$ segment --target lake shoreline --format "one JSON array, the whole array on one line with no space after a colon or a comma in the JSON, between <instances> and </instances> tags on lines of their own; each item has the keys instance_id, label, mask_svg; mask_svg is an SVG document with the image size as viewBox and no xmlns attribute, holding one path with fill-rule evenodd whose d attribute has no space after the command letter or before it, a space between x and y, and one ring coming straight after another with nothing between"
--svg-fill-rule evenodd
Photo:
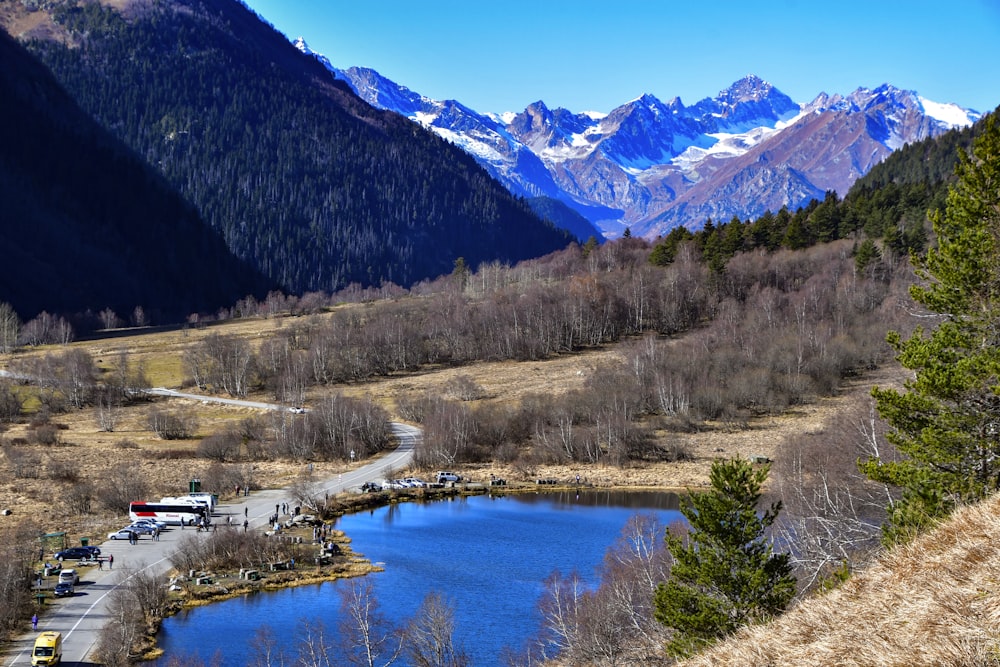
<instances>
[{"instance_id":1,"label":"lake shoreline","mask_svg":"<svg viewBox=\"0 0 1000 667\"><path fill-rule=\"evenodd\" d=\"M337 546L344 561L329 565L297 564L294 569L267 573L256 582L240 578L237 571L225 571L198 573L210 578L212 583L200 585L186 583L183 597L177 596L169 605L154 634L148 635L145 648L139 660L150 661L163 657L163 651L158 642L159 628L165 618L193 609L246 596L364 576L383 571L383 567L373 564L366 556L353 552L351 538L343 531L332 528L330 540ZM394 504L409 503L428 503L461 497L554 494L581 492L632 492L683 493L684 490L666 487L621 485L597 486L583 484L549 483L517 482L491 485L477 482L456 483L441 487L403 489L365 493L342 493L337 496L332 519L325 522L332 527L344 515L370 511ZM303 542L312 543L312 524L303 523L299 526L285 531L286 536L302 538ZM180 577L180 573L173 572L174 577Z\"/></svg>"}]
</instances>

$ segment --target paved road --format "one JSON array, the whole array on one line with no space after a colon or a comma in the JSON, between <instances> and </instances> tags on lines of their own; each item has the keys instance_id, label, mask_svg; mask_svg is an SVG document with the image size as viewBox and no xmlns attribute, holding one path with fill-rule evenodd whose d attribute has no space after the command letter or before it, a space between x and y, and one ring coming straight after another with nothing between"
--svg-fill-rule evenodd
<instances>
[{"instance_id":1,"label":"paved road","mask_svg":"<svg viewBox=\"0 0 1000 667\"><path fill-rule=\"evenodd\" d=\"M52 630L63 632L64 644L63 664L89 665L87 658L95 647L100 631L109 618L106 608L109 592L120 583L124 568L164 573L171 568L169 558L181 536L192 534L192 530L173 526L161 534L160 542L154 542L146 535L134 546L125 541L108 541L100 545L103 556L114 554L115 571L88 566L79 568L81 580L74 597L61 600L50 606L40 618L38 631L26 634L13 642L3 665L30 665L30 655L37 632ZM319 491L333 495L349 488L359 487L365 482L387 477L389 472L402 469L409 465L416 445L423 433L414 427L394 422L391 427L400 444L397 449L370 462L323 481ZM258 490L229 504L216 506L214 521L220 525L225 523L227 515L233 515L241 523L246 515L252 528L264 528L276 505L290 500L285 489ZM161 395L238 404L267 409L286 409L280 406L178 393L159 389Z\"/></svg>"}]
</instances>

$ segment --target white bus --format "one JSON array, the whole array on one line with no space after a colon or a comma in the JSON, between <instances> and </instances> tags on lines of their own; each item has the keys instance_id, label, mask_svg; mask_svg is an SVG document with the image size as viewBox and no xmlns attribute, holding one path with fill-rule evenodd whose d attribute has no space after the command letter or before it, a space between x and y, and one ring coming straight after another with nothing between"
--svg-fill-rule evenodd
<instances>
[{"instance_id":1,"label":"white bus","mask_svg":"<svg viewBox=\"0 0 1000 667\"><path fill-rule=\"evenodd\" d=\"M147 518L153 518L174 525L195 525L201 520L206 519L208 513L204 505L192 503L172 503L135 501L130 504L129 512L131 521Z\"/></svg>"}]
</instances>

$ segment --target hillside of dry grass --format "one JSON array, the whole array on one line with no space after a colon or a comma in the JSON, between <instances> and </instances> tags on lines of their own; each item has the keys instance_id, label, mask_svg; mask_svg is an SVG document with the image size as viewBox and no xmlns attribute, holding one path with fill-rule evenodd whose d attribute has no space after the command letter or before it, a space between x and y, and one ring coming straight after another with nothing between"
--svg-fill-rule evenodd
<instances>
[{"instance_id":1,"label":"hillside of dry grass","mask_svg":"<svg viewBox=\"0 0 1000 667\"><path fill-rule=\"evenodd\" d=\"M873 565L830 593L805 600L772 623L745 629L700 656L682 663L686 667L725 665L732 667L827 665L879 667L1000 666L1000 511L1000 494L977 505L963 508L935 529L907 546L888 551Z\"/></svg>"}]
</instances>

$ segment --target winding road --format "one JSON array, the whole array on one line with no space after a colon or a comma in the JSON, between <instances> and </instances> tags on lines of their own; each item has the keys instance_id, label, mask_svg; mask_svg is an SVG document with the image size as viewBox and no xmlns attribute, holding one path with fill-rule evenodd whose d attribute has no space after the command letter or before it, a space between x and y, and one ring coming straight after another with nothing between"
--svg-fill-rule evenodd
<instances>
[{"instance_id":1,"label":"winding road","mask_svg":"<svg viewBox=\"0 0 1000 667\"><path fill-rule=\"evenodd\" d=\"M155 574L166 573L171 568L170 557L182 535L191 533L191 529L172 527L162 532L159 542L144 536L135 546L123 541L108 541L100 545L103 556L113 555L117 570L101 569L92 566L78 567L81 581L73 597L55 601L40 616L37 630L25 634L5 646L3 665L30 665L34 639L41 631L60 631L63 636L63 663L69 665L91 665L89 658L96 645L101 630L110 618L107 609L110 591L122 583L122 572L146 571ZM377 479L389 477L390 472L406 468L412 460L415 447L422 437L421 429L399 423L390 423L391 429L399 444L396 449L375 459L320 482L318 491L332 495ZM228 504L219 504L214 511L215 523L224 522L227 515L233 516L241 524L245 516L253 528L264 528L277 505L290 500L285 489L268 489L255 491ZM266 410L288 410L289 406L184 393L162 388L147 390L152 395L242 406Z\"/></svg>"}]
</instances>

